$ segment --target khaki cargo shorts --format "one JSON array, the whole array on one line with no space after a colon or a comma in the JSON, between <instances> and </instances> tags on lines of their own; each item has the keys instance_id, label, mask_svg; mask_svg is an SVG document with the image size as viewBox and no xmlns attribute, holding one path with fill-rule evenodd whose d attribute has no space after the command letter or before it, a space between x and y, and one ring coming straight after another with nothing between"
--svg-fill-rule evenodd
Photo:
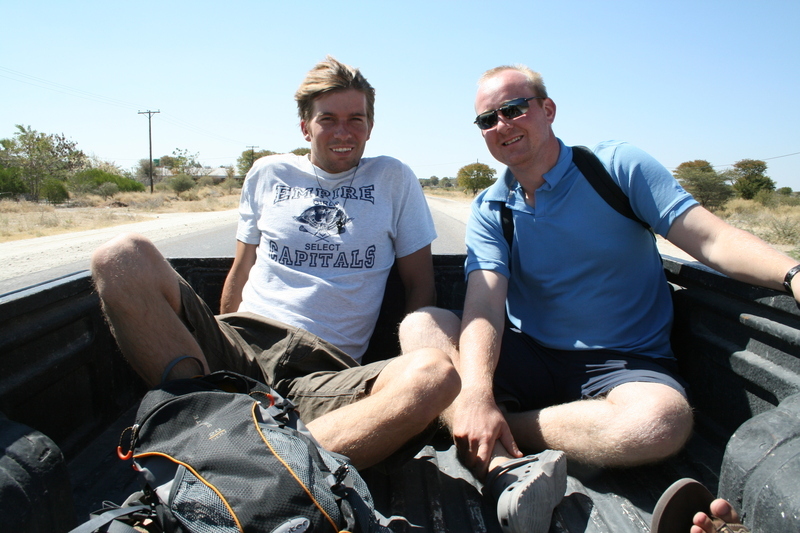
<instances>
[{"instance_id":1,"label":"khaki cargo shorts","mask_svg":"<svg viewBox=\"0 0 800 533\"><path fill-rule=\"evenodd\" d=\"M333 345L306 331L253 313L232 313L216 316L185 280L179 276L181 289L182 319L201 346L211 371L226 370L237 372L266 383L297 405L300 417L306 423L325 413L354 402L368 395L377 377L389 361L380 361L363 366Z\"/></svg>"}]
</instances>

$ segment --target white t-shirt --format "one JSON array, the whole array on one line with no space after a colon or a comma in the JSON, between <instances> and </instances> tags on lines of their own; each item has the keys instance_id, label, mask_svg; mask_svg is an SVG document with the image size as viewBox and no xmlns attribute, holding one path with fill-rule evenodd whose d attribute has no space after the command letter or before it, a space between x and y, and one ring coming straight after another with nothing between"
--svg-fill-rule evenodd
<instances>
[{"instance_id":1,"label":"white t-shirt","mask_svg":"<svg viewBox=\"0 0 800 533\"><path fill-rule=\"evenodd\" d=\"M243 301L238 310L252 312L303 328L333 344L357 360L364 354L379 313L387 277L396 257L406 256L431 243L436 235L430 212L418 181L408 166L390 157L363 158L356 169L337 174L330 174L312 165L308 157L282 153L257 160L245 179L240 202L237 240L249 244L258 244L257 258L243 291Z\"/></svg>"}]
</instances>

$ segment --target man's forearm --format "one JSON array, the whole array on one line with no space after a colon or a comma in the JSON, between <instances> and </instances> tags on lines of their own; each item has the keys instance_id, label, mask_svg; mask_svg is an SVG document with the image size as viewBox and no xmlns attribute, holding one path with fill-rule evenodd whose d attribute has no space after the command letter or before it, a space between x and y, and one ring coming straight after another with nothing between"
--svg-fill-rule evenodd
<instances>
[{"instance_id":1,"label":"man's forearm","mask_svg":"<svg viewBox=\"0 0 800 533\"><path fill-rule=\"evenodd\" d=\"M242 300L242 286L237 280L235 275L232 274L227 277L223 288L220 305L220 313L222 314L234 312L238 311L239 306Z\"/></svg>"}]
</instances>

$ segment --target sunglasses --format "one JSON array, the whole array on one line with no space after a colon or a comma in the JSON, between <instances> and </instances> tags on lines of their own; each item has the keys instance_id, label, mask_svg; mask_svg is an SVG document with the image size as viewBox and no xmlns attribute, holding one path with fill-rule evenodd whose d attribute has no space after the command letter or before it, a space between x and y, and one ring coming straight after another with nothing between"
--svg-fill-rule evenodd
<instances>
[{"instance_id":1,"label":"sunglasses","mask_svg":"<svg viewBox=\"0 0 800 533\"><path fill-rule=\"evenodd\" d=\"M526 98L518 98L505 103L504 105L496 109L479 114L474 122L481 130L485 130L490 129L497 125L499 119L498 112L501 112L506 119L514 119L526 113L530 109L529 101L535 99L544 99L544 97L538 96Z\"/></svg>"}]
</instances>

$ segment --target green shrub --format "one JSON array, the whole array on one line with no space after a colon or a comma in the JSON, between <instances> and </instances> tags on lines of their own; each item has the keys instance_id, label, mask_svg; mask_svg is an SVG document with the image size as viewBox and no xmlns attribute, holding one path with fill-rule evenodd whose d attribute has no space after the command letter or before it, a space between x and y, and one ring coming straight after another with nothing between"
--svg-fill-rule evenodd
<instances>
[{"instance_id":1,"label":"green shrub","mask_svg":"<svg viewBox=\"0 0 800 533\"><path fill-rule=\"evenodd\" d=\"M761 189L753 195L753 200L757 202L765 207L771 208L777 206L777 199L772 191L765 189Z\"/></svg>"},{"instance_id":2,"label":"green shrub","mask_svg":"<svg viewBox=\"0 0 800 533\"><path fill-rule=\"evenodd\" d=\"M7 167L0 167L0 194L0 198L9 198L19 194L25 193L28 191L27 187L20 177L21 172L19 168L15 167L5 168Z\"/></svg>"},{"instance_id":3,"label":"green shrub","mask_svg":"<svg viewBox=\"0 0 800 533\"><path fill-rule=\"evenodd\" d=\"M195 183L193 179L189 176L185 174L178 174L169 180L169 186L175 193L179 195L184 192L191 190L195 187Z\"/></svg>"},{"instance_id":4,"label":"green shrub","mask_svg":"<svg viewBox=\"0 0 800 533\"><path fill-rule=\"evenodd\" d=\"M41 185L40 194L47 202L54 204L61 204L70 198L65 183L59 180L50 178Z\"/></svg>"},{"instance_id":5,"label":"green shrub","mask_svg":"<svg viewBox=\"0 0 800 533\"><path fill-rule=\"evenodd\" d=\"M74 192L81 194L96 193L103 196L99 189L104 183L111 183L117 186L117 191L128 192L143 192L145 188L144 184L132 179L110 173L100 169L89 169L76 173L69 181L69 188Z\"/></svg>"},{"instance_id":6,"label":"green shrub","mask_svg":"<svg viewBox=\"0 0 800 533\"><path fill-rule=\"evenodd\" d=\"M228 194L231 194L233 190L240 187L240 185L235 178L227 177L221 184L222 189Z\"/></svg>"},{"instance_id":7,"label":"green shrub","mask_svg":"<svg viewBox=\"0 0 800 533\"><path fill-rule=\"evenodd\" d=\"M213 177L207 175L200 177L197 181L197 186L201 188L206 187L211 187L215 185L215 181Z\"/></svg>"},{"instance_id":8,"label":"green shrub","mask_svg":"<svg viewBox=\"0 0 800 533\"><path fill-rule=\"evenodd\" d=\"M104 182L96 190L97 194L106 199L112 197L120 192L120 188L116 183L110 182Z\"/></svg>"}]
</instances>

